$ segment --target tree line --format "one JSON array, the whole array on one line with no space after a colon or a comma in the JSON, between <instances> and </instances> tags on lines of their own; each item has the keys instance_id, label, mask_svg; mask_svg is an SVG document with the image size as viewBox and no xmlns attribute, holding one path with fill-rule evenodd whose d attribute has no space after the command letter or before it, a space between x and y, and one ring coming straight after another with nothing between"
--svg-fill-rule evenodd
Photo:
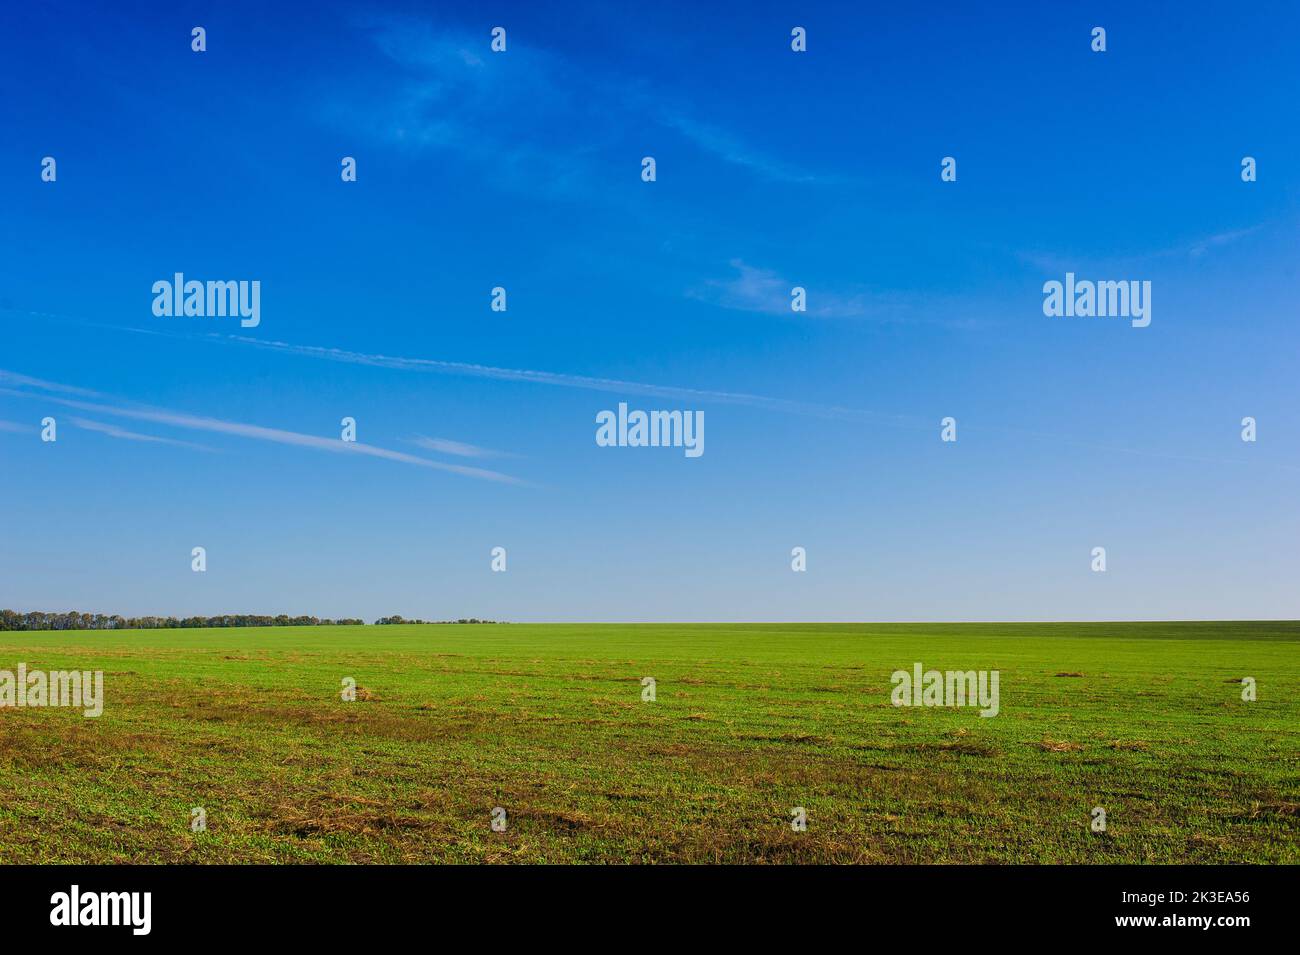
<instances>
[{"instance_id":1,"label":"tree line","mask_svg":"<svg viewBox=\"0 0 1300 955\"><path fill-rule=\"evenodd\" d=\"M428 621L420 619L405 619L399 615L376 619L375 625L422 625L445 624L497 624L501 621L472 618L461 618L456 620Z\"/></svg>"},{"instance_id":2,"label":"tree line","mask_svg":"<svg viewBox=\"0 0 1300 955\"><path fill-rule=\"evenodd\" d=\"M206 617L193 616L184 618L151 616L135 617L73 611L61 612L19 612L4 608L0 613L0 631L75 630L156 629L292 626L337 626L364 625L365 621L358 618L331 619L308 616L234 614ZM490 623L496 622L468 617L452 621L406 620L399 615L376 619L376 625L449 623L467 624Z\"/></svg>"}]
</instances>

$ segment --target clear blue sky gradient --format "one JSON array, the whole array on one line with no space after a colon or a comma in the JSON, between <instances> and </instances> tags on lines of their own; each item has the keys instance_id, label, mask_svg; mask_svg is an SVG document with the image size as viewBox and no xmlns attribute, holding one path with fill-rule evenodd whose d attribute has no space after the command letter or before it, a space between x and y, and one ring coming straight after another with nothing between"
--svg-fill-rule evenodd
<instances>
[{"instance_id":1,"label":"clear blue sky gradient","mask_svg":"<svg viewBox=\"0 0 1300 955\"><path fill-rule=\"evenodd\" d=\"M1294 4L1109 3L923 6L616 4L65 4L5 4L0 26L0 366L0 607L167 614L242 612L531 620L968 620L1300 617L1300 375L1295 291L1300 250L1300 9ZM597 448L594 415L618 404L705 411L707 450ZM151 283L180 271L193 279L260 279L262 322L153 316ZM1042 284L1065 275L1152 281L1152 321L1044 317ZM337 439L342 416L357 418L360 441L396 456L331 453L296 435ZM791 286L808 288L808 313L788 310ZM958 182L940 182L941 157L957 157ZM941 443L939 420L955 416L960 440ZM789 50L794 25L808 28L808 53ZM193 546L207 547L208 573L190 572ZM492 547L508 548L508 572L490 572ZM357 157L358 182L340 181L341 157ZM791 547L807 547L808 572L790 571ZM38 438L44 415L60 422L56 444ZM1107 547L1108 572L1090 572L1092 547ZM508 313L488 308L495 285L508 289ZM192 26L207 28L207 53L190 51ZM41 157L57 158L57 182L40 181ZM1259 441L1239 440L1245 415L1258 419ZM640 181L644 155L657 158L658 182ZM507 28L507 53L489 51L495 25ZM1107 28L1108 52L1089 50L1095 25ZM1245 155L1258 159L1258 182L1240 181ZM250 438L230 422L290 433ZM492 474L430 468L404 456Z\"/></svg>"}]
</instances>

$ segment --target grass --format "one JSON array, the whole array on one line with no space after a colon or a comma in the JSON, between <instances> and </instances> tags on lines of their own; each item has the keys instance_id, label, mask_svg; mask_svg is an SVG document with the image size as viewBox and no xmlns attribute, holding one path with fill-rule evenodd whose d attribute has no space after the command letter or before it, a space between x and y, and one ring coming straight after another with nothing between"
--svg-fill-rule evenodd
<instances>
[{"instance_id":1,"label":"grass","mask_svg":"<svg viewBox=\"0 0 1300 955\"><path fill-rule=\"evenodd\" d=\"M0 634L0 669L103 669L106 702L98 720L68 709L0 708L0 862L856 862L1277 863L1300 861L1300 623L1251 622L938 625L559 625L342 627ZM928 668L1000 670L1001 713L985 720L974 709L892 707L890 673L918 661ZM1107 832L1089 831L1093 806L1106 808ZM1258 701L1242 702L1240 679L1257 679ZM807 809L807 832L792 832L790 809ZM208 831L190 832L190 811L205 808ZM357 680L358 701L340 701L342 678ZM657 701L641 702L643 676L657 679ZM489 828L495 805L507 810L506 832Z\"/></svg>"}]
</instances>

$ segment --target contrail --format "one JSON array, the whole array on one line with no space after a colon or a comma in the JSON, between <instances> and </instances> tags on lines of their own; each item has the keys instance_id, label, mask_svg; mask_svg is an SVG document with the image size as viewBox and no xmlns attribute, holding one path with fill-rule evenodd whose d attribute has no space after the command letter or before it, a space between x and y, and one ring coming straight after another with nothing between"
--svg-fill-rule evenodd
<instances>
[{"instance_id":1,"label":"contrail","mask_svg":"<svg viewBox=\"0 0 1300 955\"><path fill-rule=\"evenodd\" d=\"M861 421L910 430L935 430L936 424L928 418L805 402L747 393L697 389L536 370L518 369L464 362L372 354L228 334L210 333L197 335L94 323L39 313L28 313L46 318L114 330L189 341L205 341L246 346L293 355L359 365L530 383L619 394L636 394L692 401L724 403L811 417ZM1058 434L981 423L977 426L966 425L967 433L989 432L1018 437L1026 437L1104 452L1221 465L1241 465L1245 459L1208 457L1110 445L1065 437ZM1295 465L1270 462L1272 466L1288 471L1300 471Z\"/></svg>"},{"instance_id":2,"label":"contrail","mask_svg":"<svg viewBox=\"0 0 1300 955\"><path fill-rule=\"evenodd\" d=\"M833 405L804 402L749 393L700 389L546 371L509 368L466 362L370 354L335 348L296 344L241 335L214 333L193 334L115 325L38 312L25 312L30 315L58 322L179 340L241 345L270 351L343 363L385 368L529 383L618 394L635 394L691 401L712 402L745 406L797 415L832 419L869 421L894 427L930 430L933 423L918 416L885 413Z\"/></svg>"},{"instance_id":3,"label":"contrail","mask_svg":"<svg viewBox=\"0 0 1300 955\"><path fill-rule=\"evenodd\" d=\"M146 443L157 443L205 451L215 450L204 445L130 431L113 425L74 416L70 419L74 425L82 429L104 434L111 437Z\"/></svg>"},{"instance_id":4,"label":"contrail","mask_svg":"<svg viewBox=\"0 0 1300 955\"><path fill-rule=\"evenodd\" d=\"M199 338L221 343L245 345L265 350L344 363L403 370L521 382L618 394L636 394L682 400L734 404L798 415L840 419L870 420L894 426L927 429L931 426L920 417L882 413L845 407L797 401L748 393L700 389L538 370L518 369L464 362L373 354L254 338L249 336L210 333L202 336L175 335L143 329L129 328L132 332L193 340Z\"/></svg>"},{"instance_id":5,"label":"contrail","mask_svg":"<svg viewBox=\"0 0 1300 955\"><path fill-rule=\"evenodd\" d=\"M528 483L494 470L440 462L376 446L284 430L149 407L132 408L57 396L52 394L41 394L0 387L0 394L41 400L80 410L194 430L225 434L276 443L339 453L364 455L501 483L522 485ZM67 392L67 387L0 370L0 381L20 383Z\"/></svg>"}]
</instances>

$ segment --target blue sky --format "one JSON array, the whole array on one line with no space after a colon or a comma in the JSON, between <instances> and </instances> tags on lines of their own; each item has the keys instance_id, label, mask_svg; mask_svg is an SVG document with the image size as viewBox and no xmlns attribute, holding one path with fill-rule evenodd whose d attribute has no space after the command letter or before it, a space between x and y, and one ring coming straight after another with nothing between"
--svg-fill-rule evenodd
<instances>
[{"instance_id":1,"label":"blue sky","mask_svg":"<svg viewBox=\"0 0 1300 955\"><path fill-rule=\"evenodd\" d=\"M238 612L536 620L957 620L1294 617L1300 614L1297 277L1300 209L1295 5L1053 4L869 10L858 4L449 5L46 4L0 13L0 302L0 607L176 614ZM623 401L635 408L703 410L707 450L596 447L595 415ZM1042 284L1065 276L1152 282L1152 322L1044 316ZM173 276L261 281L261 322L153 315L151 286ZM353 416L368 454L337 446L342 417ZM808 289L808 312L789 311L792 286ZM958 442L940 442L940 418L957 418ZM791 27L807 28L808 52L790 51ZM190 571L191 547L207 548L208 572ZM340 181L341 157L357 158L357 182ZM507 288L508 312L489 309L492 287ZM207 52L190 50L191 27L207 28ZM807 548L808 572L791 572L793 546ZM1258 181L1241 181L1241 157L1257 158ZM507 573L489 569L494 546L508 549ZM507 52L490 51L492 27L507 28ZM957 158L957 182L940 181L942 157ZM1258 419L1258 441L1240 440L1242 417ZM44 416L58 420L58 442L40 441ZM1089 569L1094 546L1107 548L1107 573ZM1092 27L1107 28L1107 52L1090 50ZM657 182L640 180L645 155L657 159ZM57 159L57 181L40 180L44 156Z\"/></svg>"}]
</instances>

